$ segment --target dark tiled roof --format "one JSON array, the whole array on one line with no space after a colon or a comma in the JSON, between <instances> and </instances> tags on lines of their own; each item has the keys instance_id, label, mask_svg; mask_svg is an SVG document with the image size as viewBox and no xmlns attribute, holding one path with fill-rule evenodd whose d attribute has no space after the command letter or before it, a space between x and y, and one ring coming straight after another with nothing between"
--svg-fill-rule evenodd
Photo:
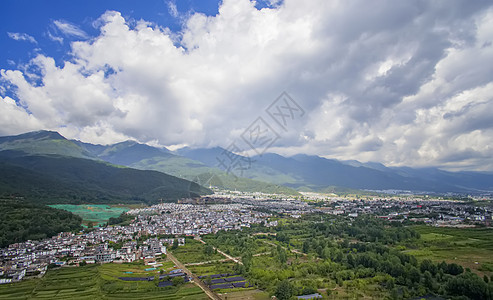
<instances>
[{"instance_id":1,"label":"dark tiled roof","mask_svg":"<svg viewBox=\"0 0 493 300\"><path fill-rule=\"evenodd\" d=\"M213 285L212 284L211 289L230 289L234 287L232 285L228 283L229 284L221 284Z\"/></svg>"}]
</instances>

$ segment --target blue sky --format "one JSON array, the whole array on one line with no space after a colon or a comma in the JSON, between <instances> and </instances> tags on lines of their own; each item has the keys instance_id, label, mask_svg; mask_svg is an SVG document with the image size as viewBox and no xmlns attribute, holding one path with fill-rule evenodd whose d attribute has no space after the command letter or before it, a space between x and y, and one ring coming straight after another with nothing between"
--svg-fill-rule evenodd
<instances>
[{"instance_id":1,"label":"blue sky","mask_svg":"<svg viewBox=\"0 0 493 300\"><path fill-rule=\"evenodd\" d=\"M55 57L58 61L66 56L70 49L70 41L76 40L78 37L60 35L65 39L63 44L51 40L48 36L48 32L53 33L53 22L59 20L75 25L85 32L90 36L98 35L98 30L91 24L96 20L107 10L120 11L125 18L138 20L143 19L177 31L181 29L182 24L180 20L170 14L169 2L175 4L178 11L182 13L193 12L200 12L210 16L218 13L219 2L215 0L185 0L172 2L161 0L138 1L120 0L99 1L95 0L72 0L68 1L62 0L35 1L27 0L6 0L0 2L0 20L1 27L0 43L2 47L0 54L0 68L12 68L12 62L17 64L27 61L38 53L43 53ZM8 33L24 33L34 37L37 43L26 41L17 41L9 37Z\"/></svg>"},{"instance_id":2,"label":"blue sky","mask_svg":"<svg viewBox=\"0 0 493 300\"><path fill-rule=\"evenodd\" d=\"M109 144L129 139L172 148L226 146L241 139L247 129L260 119L279 135L268 151L286 155L304 153L333 158L380 162L396 166L436 166L451 170L493 170L493 70L488 62L493 60L493 4L490 0L412 1L377 0L306 0L265 1L235 0L211 1L22 1L3 0L0 6L0 135L11 135L39 129L55 130L67 137L94 143ZM285 91L304 110L303 119L296 120L288 130L272 120L268 108Z\"/></svg>"}]
</instances>

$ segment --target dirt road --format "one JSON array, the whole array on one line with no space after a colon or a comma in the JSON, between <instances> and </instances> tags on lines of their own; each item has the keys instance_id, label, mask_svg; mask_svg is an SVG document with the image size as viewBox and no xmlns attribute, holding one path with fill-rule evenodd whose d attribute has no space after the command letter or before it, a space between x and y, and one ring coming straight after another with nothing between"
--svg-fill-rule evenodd
<instances>
[{"instance_id":1,"label":"dirt road","mask_svg":"<svg viewBox=\"0 0 493 300\"><path fill-rule=\"evenodd\" d=\"M210 299L217 300L221 300L221 298L215 293L204 283L183 264L179 261L169 252L168 251L167 256L177 267L177 268L181 269L192 277L194 284L195 284L201 288L207 295Z\"/></svg>"},{"instance_id":2,"label":"dirt road","mask_svg":"<svg viewBox=\"0 0 493 300\"><path fill-rule=\"evenodd\" d=\"M231 260L239 264L243 265L243 264L240 259L236 258L233 257L225 253L217 248L213 246L214 250L218 250L216 251L221 254L230 260ZM197 236L194 238L204 244L206 244L206 242L201 239L201 238Z\"/></svg>"}]
</instances>

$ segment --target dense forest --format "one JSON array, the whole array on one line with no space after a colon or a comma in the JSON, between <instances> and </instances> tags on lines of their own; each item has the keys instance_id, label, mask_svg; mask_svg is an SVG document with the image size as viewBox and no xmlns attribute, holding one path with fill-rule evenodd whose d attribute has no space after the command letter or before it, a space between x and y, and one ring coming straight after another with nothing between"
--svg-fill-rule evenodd
<instances>
[{"instance_id":1,"label":"dense forest","mask_svg":"<svg viewBox=\"0 0 493 300\"><path fill-rule=\"evenodd\" d=\"M100 161L55 155L35 155L29 156L17 151L0 151L0 196L8 197L13 195L48 204L65 203L71 204L94 203L145 203L149 204L164 200L172 201L177 199L211 193L211 191L195 183L156 171L148 171L116 166Z\"/></svg>"},{"instance_id":2,"label":"dense forest","mask_svg":"<svg viewBox=\"0 0 493 300\"><path fill-rule=\"evenodd\" d=\"M20 201L0 199L0 248L6 247L10 244L18 242L22 242L28 240L37 240L53 236L62 231L73 231L82 229L81 225L82 219L78 216L67 211L53 208L47 206L18 202Z\"/></svg>"}]
</instances>

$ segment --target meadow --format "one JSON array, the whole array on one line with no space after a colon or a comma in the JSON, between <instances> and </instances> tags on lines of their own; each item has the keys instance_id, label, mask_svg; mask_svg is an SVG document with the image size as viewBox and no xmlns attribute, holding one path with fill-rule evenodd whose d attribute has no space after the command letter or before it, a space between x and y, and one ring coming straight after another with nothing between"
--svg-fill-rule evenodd
<instances>
[{"instance_id":1,"label":"meadow","mask_svg":"<svg viewBox=\"0 0 493 300\"><path fill-rule=\"evenodd\" d=\"M430 259L436 262L446 261L448 263L456 263L461 265L465 268L469 268L476 273L481 276L485 275L489 276L493 275L493 229L487 228L464 228L434 227L421 225L423 226L414 226L413 229L420 233L421 237L415 245L405 252L413 255L420 260L425 259Z\"/></svg>"},{"instance_id":2,"label":"meadow","mask_svg":"<svg viewBox=\"0 0 493 300\"><path fill-rule=\"evenodd\" d=\"M210 255L205 254L205 245L198 241L193 239L187 238L184 246L180 246L176 249L172 250L174 256L183 264L204 262L205 261L211 261L224 259L225 257L218 253L213 253Z\"/></svg>"}]
</instances>

